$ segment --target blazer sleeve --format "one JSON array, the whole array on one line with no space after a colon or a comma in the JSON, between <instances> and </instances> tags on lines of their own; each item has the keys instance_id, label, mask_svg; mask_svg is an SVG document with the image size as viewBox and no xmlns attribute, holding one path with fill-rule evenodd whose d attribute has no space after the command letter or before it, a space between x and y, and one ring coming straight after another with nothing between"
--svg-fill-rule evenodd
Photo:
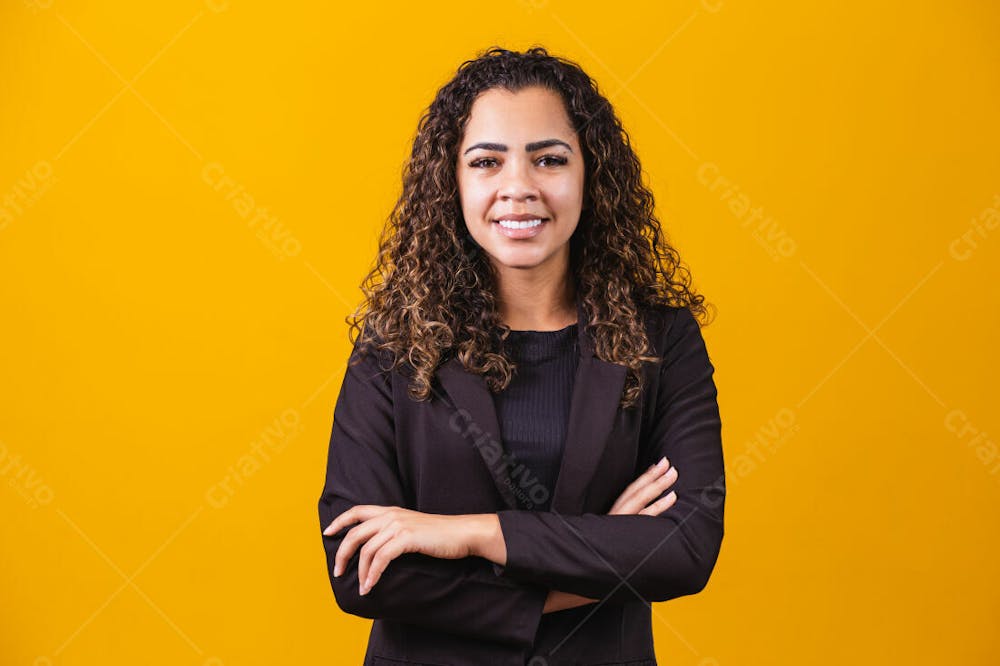
<instances>
[{"instance_id":1,"label":"blazer sleeve","mask_svg":"<svg viewBox=\"0 0 1000 666\"><path fill-rule=\"evenodd\" d=\"M565 515L553 512L506 510L497 512L507 549L506 565L492 567L496 576L544 584L553 588L611 602L626 602L639 596L648 602L662 601L699 592L705 587L717 560L722 543L725 485L720 418L712 366L698 325L688 308L677 308L668 336L648 441L642 442L642 471L665 455L680 474L672 488L678 495L673 507L658 516L634 515Z\"/></svg>"},{"instance_id":2,"label":"blazer sleeve","mask_svg":"<svg viewBox=\"0 0 1000 666\"><path fill-rule=\"evenodd\" d=\"M361 548L356 551L339 577L333 577L336 552L350 527L336 534L322 537L330 580L337 603L343 611L361 617L393 620L484 640L494 640L528 647L533 643L548 592L543 586L496 577L490 562L484 558L440 559L417 553L406 553L392 560L376 584L366 595L359 595L358 567ZM407 507L397 469L391 383L391 377L378 366L377 351L372 351L357 365L348 364L335 408L329 449L325 484L319 503L320 532L340 514L358 503ZM358 347L356 342L350 361L356 359Z\"/></svg>"}]
</instances>

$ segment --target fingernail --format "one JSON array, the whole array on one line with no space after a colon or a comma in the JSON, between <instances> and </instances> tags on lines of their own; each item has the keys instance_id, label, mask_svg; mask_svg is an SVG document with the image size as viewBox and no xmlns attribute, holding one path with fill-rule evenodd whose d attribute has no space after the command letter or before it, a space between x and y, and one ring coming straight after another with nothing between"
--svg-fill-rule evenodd
<instances>
[{"instance_id":1,"label":"fingernail","mask_svg":"<svg viewBox=\"0 0 1000 666\"><path fill-rule=\"evenodd\" d=\"M334 570L334 576L336 577L340 576L342 572L341 567L337 565Z\"/></svg>"},{"instance_id":2,"label":"fingernail","mask_svg":"<svg viewBox=\"0 0 1000 666\"><path fill-rule=\"evenodd\" d=\"M667 462L666 456L660 459L660 460L656 465L657 470L658 469L663 469Z\"/></svg>"}]
</instances>

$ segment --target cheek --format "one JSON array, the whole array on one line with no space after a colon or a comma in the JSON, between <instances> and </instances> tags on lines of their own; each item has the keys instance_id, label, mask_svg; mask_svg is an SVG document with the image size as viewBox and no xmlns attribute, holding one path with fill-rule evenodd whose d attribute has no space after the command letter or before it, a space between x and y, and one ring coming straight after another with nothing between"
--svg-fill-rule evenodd
<instances>
[{"instance_id":1,"label":"cheek","mask_svg":"<svg viewBox=\"0 0 1000 666\"><path fill-rule=\"evenodd\" d=\"M576 208L580 206L583 196L582 181L574 178L566 180L556 184L550 191L550 195L554 204L564 208Z\"/></svg>"},{"instance_id":2,"label":"cheek","mask_svg":"<svg viewBox=\"0 0 1000 666\"><path fill-rule=\"evenodd\" d=\"M478 218L485 216L490 209L490 205L492 200L489 190L482 186L477 186L474 181L469 181L459 185L459 192L463 210L466 215Z\"/></svg>"}]
</instances>

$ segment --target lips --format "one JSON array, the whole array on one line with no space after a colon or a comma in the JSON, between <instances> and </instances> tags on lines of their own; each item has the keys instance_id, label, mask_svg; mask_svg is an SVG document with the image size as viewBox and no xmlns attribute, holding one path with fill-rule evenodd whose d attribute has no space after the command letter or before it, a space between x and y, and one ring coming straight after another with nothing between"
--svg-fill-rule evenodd
<instances>
[{"instance_id":1,"label":"lips","mask_svg":"<svg viewBox=\"0 0 1000 666\"><path fill-rule=\"evenodd\" d=\"M497 218L493 219L493 222L498 222L502 220L521 221L540 219L547 222L549 218L542 215L524 213L522 214L508 214L502 215Z\"/></svg>"},{"instance_id":2,"label":"lips","mask_svg":"<svg viewBox=\"0 0 1000 666\"><path fill-rule=\"evenodd\" d=\"M510 239L520 240L533 238L539 234L544 229L547 222L547 218L534 218L535 221L509 221L507 220L497 221L495 225L497 232L503 236Z\"/></svg>"}]
</instances>

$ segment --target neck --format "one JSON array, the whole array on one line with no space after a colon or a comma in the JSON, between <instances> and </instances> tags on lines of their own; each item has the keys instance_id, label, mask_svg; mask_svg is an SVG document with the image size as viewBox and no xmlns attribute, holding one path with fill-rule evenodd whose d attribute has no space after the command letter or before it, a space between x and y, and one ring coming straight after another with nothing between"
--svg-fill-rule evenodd
<instances>
[{"instance_id":1,"label":"neck","mask_svg":"<svg viewBox=\"0 0 1000 666\"><path fill-rule=\"evenodd\" d=\"M514 330L556 331L577 322L576 296L573 281L567 272L551 276L532 274L528 271L513 271L500 277L498 288L498 305L503 323Z\"/></svg>"}]
</instances>

